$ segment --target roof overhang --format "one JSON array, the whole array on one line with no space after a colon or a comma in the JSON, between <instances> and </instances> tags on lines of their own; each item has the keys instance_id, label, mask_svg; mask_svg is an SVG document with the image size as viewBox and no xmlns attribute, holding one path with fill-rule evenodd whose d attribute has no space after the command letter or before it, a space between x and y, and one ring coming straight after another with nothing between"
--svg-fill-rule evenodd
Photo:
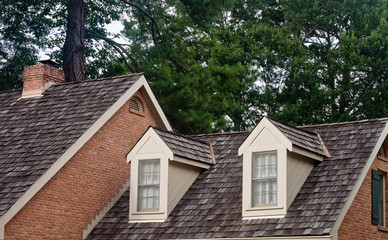
<instances>
[{"instance_id":1,"label":"roof overhang","mask_svg":"<svg viewBox=\"0 0 388 240\"><path fill-rule=\"evenodd\" d=\"M318 161L323 161L324 156L310 151L296 145L292 143L290 139L289 139L272 123L271 123L267 117L263 117L253 130L252 130L248 136L240 146L238 150L238 155L240 156L244 153L260 134L265 128L270 131L274 137L286 147L288 151L293 152L314 159Z\"/></svg>"},{"instance_id":2,"label":"roof overhang","mask_svg":"<svg viewBox=\"0 0 388 240\"><path fill-rule=\"evenodd\" d=\"M165 143L151 126L148 129L133 147L127 155L127 163L131 162L131 159L135 159L134 158L145 144L150 140L148 139L152 139L157 146L166 154L169 159L173 159L173 155L174 156L172 151Z\"/></svg>"},{"instance_id":3,"label":"roof overhang","mask_svg":"<svg viewBox=\"0 0 388 240\"><path fill-rule=\"evenodd\" d=\"M211 165L183 157L175 155L173 152L163 140L152 127L149 127L148 129L133 147L127 155L127 163L131 162L131 159L134 159L135 157L144 145L151 139L153 140L154 144L158 145L157 146L157 149L161 149L162 152L167 155L167 156L170 161L174 161L201 168L206 169L210 168Z\"/></svg>"},{"instance_id":4,"label":"roof overhang","mask_svg":"<svg viewBox=\"0 0 388 240\"><path fill-rule=\"evenodd\" d=\"M72 145L66 151L33 185L19 198L5 214L0 217L0 240L4 238L4 227L41 188L57 173L96 132L120 109L137 91L141 90L143 94L146 98L155 116L162 128L169 130L173 130L172 129L168 121L154 95L147 81L143 75L106 111L103 115Z\"/></svg>"}]
</instances>

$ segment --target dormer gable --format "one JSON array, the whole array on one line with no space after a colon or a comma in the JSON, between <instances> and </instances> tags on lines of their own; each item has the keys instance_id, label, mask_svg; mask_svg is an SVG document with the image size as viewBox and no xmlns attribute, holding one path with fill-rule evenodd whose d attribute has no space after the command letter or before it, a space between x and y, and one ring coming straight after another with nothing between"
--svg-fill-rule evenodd
<instances>
[{"instance_id":1,"label":"dormer gable","mask_svg":"<svg viewBox=\"0 0 388 240\"><path fill-rule=\"evenodd\" d=\"M130 183L131 189L130 194L129 221L135 222L164 221L203 169L207 169L213 164L214 158L209 144L205 142L200 141L181 135L155 128L150 127L134 146L127 156L127 161L131 163L131 178Z\"/></svg>"},{"instance_id":2,"label":"dormer gable","mask_svg":"<svg viewBox=\"0 0 388 240\"><path fill-rule=\"evenodd\" d=\"M323 142L318 135L289 126L268 118L264 116L258 124L247 137L240 146L238 150L239 156L243 156L243 187L242 215L244 219L257 218L277 218L285 216L287 209L290 205L309 174L316 163L322 161L328 152L324 146Z\"/></svg>"}]
</instances>

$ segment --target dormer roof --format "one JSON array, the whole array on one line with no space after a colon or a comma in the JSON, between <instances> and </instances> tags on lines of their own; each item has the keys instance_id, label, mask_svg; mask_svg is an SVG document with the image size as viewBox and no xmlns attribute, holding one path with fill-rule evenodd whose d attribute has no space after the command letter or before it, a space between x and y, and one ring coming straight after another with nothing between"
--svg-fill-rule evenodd
<instances>
[{"instance_id":1,"label":"dormer roof","mask_svg":"<svg viewBox=\"0 0 388 240\"><path fill-rule=\"evenodd\" d=\"M193 138L183 135L179 134L169 131L167 131L152 127L155 131L162 139L169 148L170 148L174 155L208 164L213 164L213 155L210 143L201 140L197 140Z\"/></svg>"},{"instance_id":2,"label":"dormer roof","mask_svg":"<svg viewBox=\"0 0 388 240\"><path fill-rule=\"evenodd\" d=\"M275 120L271 118L267 119L276 126L292 143L293 144L297 146L317 154L324 156L329 156L329 154L322 140L319 135L319 134L306 130L288 125Z\"/></svg>"},{"instance_id":3,"label":"dormer roof","mask_svg":"<svg viewBox=\"0 0 388 240\"><path fill-rule=\"evenodd\" d=\"M263 131L265 129L270 132L271 136L279 141L290 151L297 152L301 154L317 160L322 161L324 157L329 157L330 155L324 144L322 138L316 133L290 126L265 116L259 122L246 138L241 144L238 151L239 155L243 154L248 148L257 138Z\"/></svg>"}]
</instances>

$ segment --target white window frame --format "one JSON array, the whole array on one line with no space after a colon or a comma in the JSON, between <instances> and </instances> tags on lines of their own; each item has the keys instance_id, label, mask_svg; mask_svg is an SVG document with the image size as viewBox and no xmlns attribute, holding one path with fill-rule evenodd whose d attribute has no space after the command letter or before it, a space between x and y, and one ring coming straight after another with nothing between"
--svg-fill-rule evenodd
<instances>
[{"instance_id":1,"label":"white window frame","mask_svg":"<svg viewBox=\"0 0 388 240\"><path fill-rule=\"evenodd\" d=\"M286 184L287 160L287 150L285 146L281 144L275 144L259 146L252 144L243 154L243 198L242 215L243 219L262 218L281 218L285 216L286 212L286 201L287 195L286 190L287 182ZM253 153L260 153L263 152L277 152L277 199L276 204L267 204L259 206L252 207L252 173L253 157Z\"/></svg>"},{"instance_id":2,"label":"white window frame","mask_svg":"<svg viewBox=\"0 0 388 240\"><path fill-rule=\"evenodd\" d=\"M155 222L164 221L167 217L167 204L168 182L168 158L166 154L162 153L149 153L145 154L137 154L131 162L130 198L129 217L129 222L148 222L157 221ZM138 203L139 197L138 193L139 179L139 162L141 161L154 160L159 158L160 162L160 170L159 193L159 209L139 210L138 207Z\"/></svg>"}]
</instances>

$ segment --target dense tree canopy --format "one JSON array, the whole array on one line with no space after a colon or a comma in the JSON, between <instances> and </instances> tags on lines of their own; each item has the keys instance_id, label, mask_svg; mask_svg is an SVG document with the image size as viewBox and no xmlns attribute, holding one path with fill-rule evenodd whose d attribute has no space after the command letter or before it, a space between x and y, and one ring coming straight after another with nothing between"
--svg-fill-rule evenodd
<instances>
[{"instance_id":1,"label":"dense tree canopy","mask_svg":"<svg viewBox=\"0 0 388 240\"><path fill-rule=\"evenodd\" d=\"M159 1L139 0L100 0L85 1L86 23L85 45L86 49L86 78L120 75L135 72L144 72L174 128L180 132L189 133L236 130L243 130L252 127L261 115L265 114L292 124L305 124L352 120L388 116L388 57L388 45L387 0L347 0L343 1L329 0L232 0L228 1L182 0L163 0ZM51 56L60 62L62 58L61 49L64 43L68 1L1 1L0 9L8 9L0 18L0 89L11 89L20 87L22 66L35 62L38 49L44 47L54 50ZM122 33L127 40L126 44L117 43L103 26L120 18L126 27Z\"/></svg>"}]
</instances>

